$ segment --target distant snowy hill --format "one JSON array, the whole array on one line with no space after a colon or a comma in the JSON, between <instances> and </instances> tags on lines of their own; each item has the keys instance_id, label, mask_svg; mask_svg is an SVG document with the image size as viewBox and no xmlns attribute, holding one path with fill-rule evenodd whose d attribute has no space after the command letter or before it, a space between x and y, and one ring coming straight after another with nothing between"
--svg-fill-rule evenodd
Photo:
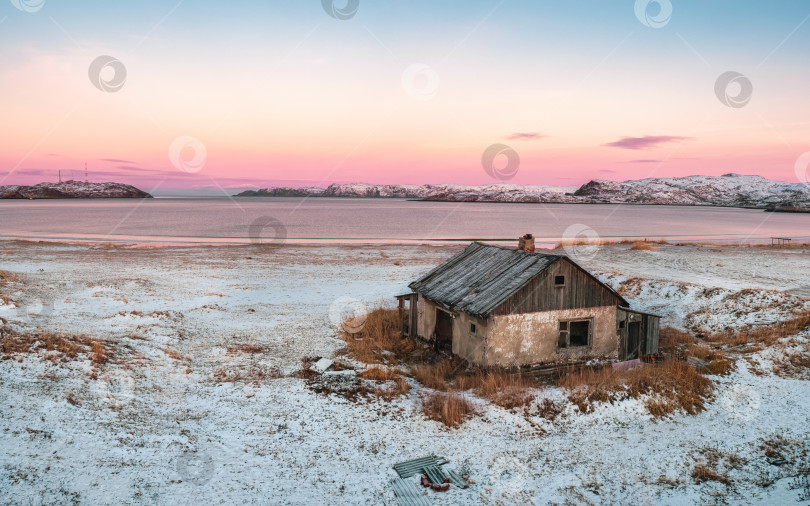
<instances>
[{"instance_id":1,"label":"distant snowy hill","mask_svg":"<svg viewBox=\"0 0 810 506\"><path fill-rule=\"evenodd\" d=\"M448 184L430 185L377 185L361 183L333 184L326 188L273 188L243 191L236 196L244 197L277 197L282 196L315 197L376 198L406 198L436 201L475 202L592 203L619 203L673 205L697 205L735 207L768 208L778 206L793 206L810 208L810 184L791 183L768 180L760 176L727 174L722 176L691 176L676 178L652 178L619 182L600 180L593 180L580 187L524 186L509 184L496 184L480 186L469 186Z\"/></svg>"},{"instance_id":2,"label":"distant snowy hill","mask_svg":"<svg viewBox=\"0 0 810 506\"><path fill-rule=\"evenodd\" d=\"M80 198L153 198L150 194L132 186L124 184L108 182L104 183L87 183L71 180L66 182L56 183L42 183L31 186L12 185L6 186L0 186L0 199L57 199Z\"/></svg>"}]
</instances>

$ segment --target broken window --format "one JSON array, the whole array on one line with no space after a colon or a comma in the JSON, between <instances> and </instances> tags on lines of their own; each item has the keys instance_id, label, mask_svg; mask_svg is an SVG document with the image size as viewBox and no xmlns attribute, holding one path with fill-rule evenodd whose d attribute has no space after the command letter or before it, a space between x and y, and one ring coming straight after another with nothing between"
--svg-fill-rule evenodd
<instances>
[{"instance_id":1,"label":"broken window","mask_svg":"<svg viewBox=\"0 0 810 506\"><path fill-rule=\"evenodd\" d=\"M591 319L583 320L563 321L559 322L559 332L558 347L562 348L590 346Z\"/></svg>"},{"instance_id":2,"label":"broken window","mask_svg":"<svg viewBox=\"0 0 810 506\"><path fill-rule=\"evenodd\" d=\"M565 284L565 276L563 275L558 275L560 276L555 276L555 286L564 286Z\"/></svg>"},{"instance_id":3,"label":"broken window","mask_svg":"<svg viewBox=\"0 0 810 506\"><path fill-rule=\"evenodd\" d=\"M475 323L470 323L470 334L475 335L477 330L477 327Z\"/></svg>"},{"instance_id":4,"label":"broken window","mask_svg":"<svg viewBox=\"0 0 810 506\"><path fill-rule=\"evenodd\" d=\"M569 346L589 346L590 320L584 320L582 321L569 322Z\"/></svg>"},{"instance_id":5,"label":"broken window","mask_svg":"<svg viewBox=\"0 0 810 506\"><path fill-rule=\"evenodd\" d=\"M560 348L566 348L568 345L568 322L563 321L559 323L559 342L558 344Z\"/></svg>"}]
</instances>

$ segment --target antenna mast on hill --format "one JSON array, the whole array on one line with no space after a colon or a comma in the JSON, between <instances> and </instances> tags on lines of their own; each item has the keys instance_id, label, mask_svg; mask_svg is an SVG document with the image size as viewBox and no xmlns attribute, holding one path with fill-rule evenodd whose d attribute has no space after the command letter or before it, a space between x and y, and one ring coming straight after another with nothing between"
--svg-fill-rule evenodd
<instances>
[{"instance_id":1,"label":"antenna mast on hill","mask_svg":"<svg viewBox=\"0 0 810 506\"><path fill-rule=\"evenodd\" d=\"M86 184L89 183L88 176L87 162L86 164L85 162L85 182Z\"/></svg>"},{"instance_id":2,"label":"antenna mast on hill","mask_svg":"<svg viewBox=\"0 0 810 506\"><path fill-rule=\"evenodd\" d=\"M59 171L59 183L62 183L61 172L61 168Z\"/></svg>"}]
</instances>

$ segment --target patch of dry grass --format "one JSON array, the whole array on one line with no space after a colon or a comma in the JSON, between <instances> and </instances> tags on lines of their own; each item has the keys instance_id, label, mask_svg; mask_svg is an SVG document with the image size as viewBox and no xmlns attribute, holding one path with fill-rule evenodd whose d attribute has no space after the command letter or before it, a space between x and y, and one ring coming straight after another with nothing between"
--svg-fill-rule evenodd
<instances>
[{"instance_id":1,"label":"patch of dry grass","mask_svg":"<svg viewBox=\"0 0 810 506\"><path fill-rule=\"evenodd\" d=\"M536 386L533 378L519 374L512 374L507 371L494 369L485 371L479 371L470 375L459 376L454 383L455 388L462 391L473 390L477 395L490 401L497 405L507 409L511 409L528 406L535 397L530 390Z\"/></svg>"},{"instance_id":2,"label":"patch of dry grass","mask_svg":"<svg viewBox=\"0 0 810 506\"><path fill-rule=\"evenodd\" d=\"M698 358L708 363L702 372L714 375L725 375L734 370L734 362L726 356L724 352L716 349L686 332L670 327L662 327L659 331L659 350L663 353L682 359L691 356Z\"/></svg>"},{"instance_id":3,"label":"patch of dry grass","mask_svg":"<svg viewBox=\"0 0 810 506\"><path fill-rule=\"evenodd\" d=\"M361 378L376 381L392 381L401 376L401 372L391 369L384 369L380 367L371 367L357 375Z\"/></svg>"},{"instance_id":4,"label":"patch of dry grass","mask_svg":"<svg viewBox=\"0 0 810 506\"><path fill-rule=\"evenodd\" d=\"M95 366L98 366L107 363L109 359L109 355L104 345L100 340L96 339L90 339L91 360Z\"/></svg>"},{"instance_id":5,"label":"patch of dry grass","mask_svg":"<svg viewBox=\"0 0 810 506\"><path fill-rule=\"evenodd\" d=\"M422 408L423 414L429 419L438 421L449 427L458 427L469 417L475 413L474 406L461 395L457 393L451 393L435 392L428 395L423 399Z\"/></svg>"},{"instance_id":6,"label":"patch of dry grass","mask_svg":"<svg viewBox=\"0 0 810 506\"><path fill-rule=\"evenodd\" d=\"M730 478L725 474L718 473L707 466L703 464L697 464L694 468L691 474L696 483L703 483L709 481L719 482L728 486L731 482Z\"/></svg>"},{"instance_id":7,"label":"patch of dry grass","mask_svg":"<svg viewBox=\"0 0 810 506\"><path fill-rule=\"evenodd\" d=\"M251 344L238 344L234 345L228 345L226 351L230 354L242 353L247 354L258 354L263 353L266 351L265 347L259 345Z\"/></svg>"},{"instance_id":8,"label":"patch of dry grass","mask_svg":"<svg viewBox=\"0 0 810 506\"><path fill-rule=\"evenodd\" d=\"M648 251L660 251L654 247L654 244L650 242L645 240L646 241L637 241L633 242L630 248L631 250Z\"/></svg>"},{"instance_id":9,"label":"patch of dry grass","mask_svg":"<svg viewBox=\"0 0 810 506\"><path fill-rule=\"evenodd\" d=\"M280 377L280 372L276 369L272 367L250 367L248 368L218 369L213 372L212 377L216 383L239 382L252 383L257 385L267 380Z\"/></svg>"},{"instance_id":10,"label":"patch of dry grass","mask_svg":"<svg viewBox=\"0 0 810 506\"><path fill-rule=\"evenodd\" d=\"M432 364L418 364L409 368L409 375L426 388L443 391L447 391L450 387L449 384L459 369L458 362L446 358Z\"/></svg>"},{"instance_id":11,"label":"patch of dry grass","mask_svg":"<svg viewBox=\"0 0 810 506\"><path fill-rule=\"evenodd\" d=\"M26 279L24 274L8 271L0 270L0 284L13 283L24 283Z\"/></svg>"},{"instance_id":12,"label":"patch of dry grass","mask_svg":"<svg viewBox=\"0 0 810 506\"><path fill-rule=\"evenodd\" d=\"M628 279L619 283L616 289L616 291L619 295L631 297L637 296L640 292L643 286L645 280L642 278L636 277L632 277Z\"/></svg>"},{"instance_id":13,"label":"patch of dry grass","mask_svg":"<svg viewBox=\"0 0 810 506\"><path fill-rule=\"evenodd\" d=\"M601 368L587 368L565 374L559 380L559 385L567 389L569 400L585 413L591 412L595 403L648 396L646 407L652 415L662 417L680 409L690 414L697 414L705 409L705 403L712 396L713 386L711 381L693 368L682 362L668 360L660 363L648 365L627 371L616 371L609 367Z\"/></svg>"},{"instance_id":14,"label":"patch of dry grass","mask_svg":"<svg viewBox=\"0 0 810 506\"><path fill-rule=\"evenodd\" d=\"M35 354L40 351L54 352L61 358L74 359L81 353L87 353L90 349L91 341L85 335L76 335L48 332L17 333L4 326L0 331L0 354L4 360L11 358L11 355L16 354L21 358L23 354Z\"/></svg>"},{"instance_id":15,"label":"patch of dry grass","mask_svg":"<svg viewBox=\"0 0 810 506\"><path fill-rule=\"evenodd\" d=\"M360 331L356 333L341 331L340 334L347 346L346 352L350 357L368 364L390 364L410 363L422 356L425 348L411 339L401 337L401 324L398 310L380 307L372 310L366 315L365 322Z\"/></svg>"}]
</instances>

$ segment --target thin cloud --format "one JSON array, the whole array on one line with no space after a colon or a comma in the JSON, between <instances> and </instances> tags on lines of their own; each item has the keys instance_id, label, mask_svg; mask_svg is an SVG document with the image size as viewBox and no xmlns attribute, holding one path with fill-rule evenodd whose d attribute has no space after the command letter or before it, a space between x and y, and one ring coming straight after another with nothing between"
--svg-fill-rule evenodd
<instances>
[{"instance_id":1,"label":"thin cloud","mask_svg":"<svg viewBox=\"0 0 810 506\"><path fill-rule=\"evenodd\" d=\"M129 165L118 165L114 168L126 171L149 172L156 173L154 172L161 173L168 173L172 171L161 170L157 169L150 169Z\"/></svg>"},{"instance_id":2,"label":"thin cloud","mask_svg":"<svg viewBox=\"0 0 810 506\"><path fill-rule=\"evenodd\" d=\"M638 159L634 160L631 160L625 163L662 163L663 161L664 160L650 159Z\"/></svg>"},{"instance_id":3,"label":"thin cloud","mask_svg":"<svg viewBox=\"0 0 810 506\"><path fill-rule=\"evenodd\" d=\"M127 160L111 158L101 158L100 161L103 161L113 163L133 164L137 162Z\"/></svg>"},{"instance_id":4,"label":"thin cloud","mask_svg":"<svg viewBox=\"0 0 810 506\"><path fill-rule=\"evenodd\" d=\"M602 169L597 172L604 173L616 173L616 171L614 170L606 169Z\"/></svg>"},{"instance_id":5,"label":"thin cloud","mask_svg":"<svg viewBox=\"0 0 810 506\"><path fill-rule=\"evenodd\" d=\"M604 144L604 146L635 150L648 149L656 148L663 144L691 139L691 137L671 136L643 136L641 137L623 137L616 141L610 143Z\"/></svg>"},{"instance_id":6,"label":"thin cloud","mask_svg":"<svg viewBox=\"0 0 810 506\"><path fill-rule=\"evenodd\" d=\"M516 132L506 137L506 140L528 141L533 140L539 140L548 136L537 132Z\"/></svg>"}]
</instances>

